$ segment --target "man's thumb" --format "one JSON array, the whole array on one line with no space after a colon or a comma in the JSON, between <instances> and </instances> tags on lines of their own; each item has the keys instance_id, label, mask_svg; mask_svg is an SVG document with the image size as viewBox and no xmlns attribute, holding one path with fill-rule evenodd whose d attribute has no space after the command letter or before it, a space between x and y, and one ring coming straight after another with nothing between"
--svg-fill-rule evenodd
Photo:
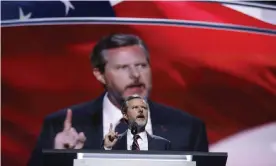
<instances>
[{"instance_id":1,"label":"man's thumb","mask_svg":"<svg viewBox=\"0 0 276 166\"><path fill-rule=\"evenodd\" d=\"M80 143L81 142L85 142L86 138L83 132L80 132L78 135Z\"/></svg>"}]
</instances>

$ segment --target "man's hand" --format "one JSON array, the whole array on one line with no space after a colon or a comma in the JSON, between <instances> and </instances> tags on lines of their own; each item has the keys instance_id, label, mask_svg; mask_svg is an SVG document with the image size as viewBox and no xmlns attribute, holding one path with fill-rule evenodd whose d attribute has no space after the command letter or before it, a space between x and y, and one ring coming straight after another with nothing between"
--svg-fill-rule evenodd
<instances>
[{"instance_id":1,"label":"man's hand","mask_svg":"<svg viewBox=\"0 0 276 166\"><path fill-rule=\"evenodd\" d=\"M77 131L73 128L72 127L72 110L70 109L68 109L64 123L64 127L63 131L58 133L55 138L55 143L54 148L57 149L81 149L83 146L86 139L86 138L83 132L77 133Z\"/></svg>"},{"instance_id":2,"label":"man's hand","mask_svg":"<svg viewBox=\"0 0 276 166\"><path fill-rule=\"evenodd\" d=\"M112 123L110 125L109 133L105 135L104 140L104 148L109 149L110 149L114 146L118 139L118 132L115 133L112 128L113 128Z\"/></svg>"}]
</instances>

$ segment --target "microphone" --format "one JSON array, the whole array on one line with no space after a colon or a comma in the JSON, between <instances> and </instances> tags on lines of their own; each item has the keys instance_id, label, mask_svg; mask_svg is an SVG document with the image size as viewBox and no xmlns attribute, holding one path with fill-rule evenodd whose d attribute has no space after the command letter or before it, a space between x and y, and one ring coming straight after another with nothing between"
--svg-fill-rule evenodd
<instances>
[{"instance_id":1,"label":"microphone","mask_svg":"<svg viewBox=\"0 0 276 166\"><path fill-rule=\"evenodd\" d=\"M138 124L135 122L133 122L130 127L131 131L132 134L135 135L138 133Z\"/></svg>"},{"instance_id":2,"label":"microphone","mask_svg":"<svg viewBox=\"0 0 276 166\"><path fill-rule=\"evenodd\" d=\"M108 140L112 142L116 137L109 136L108 138L110 139Z\"/></svg>"}]
</instances>

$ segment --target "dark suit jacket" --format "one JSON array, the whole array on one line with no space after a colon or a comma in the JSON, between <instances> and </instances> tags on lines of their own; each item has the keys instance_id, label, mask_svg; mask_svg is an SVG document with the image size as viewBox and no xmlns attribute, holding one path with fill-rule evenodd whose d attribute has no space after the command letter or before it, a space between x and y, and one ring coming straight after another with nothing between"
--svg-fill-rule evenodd
<instances>
[{"instance_id":1,"label":"dark suit jacket","mask_svg":"<svg viewBox=\"0 0 276 166\"><path fill-rule=\"evenodd\" d=\"M176 151L197 151L208 152L208 141L204 123L197 118L183 111L175 109L171 107L148 101L150 109L152 126L153 134L164 138L171 141L171 150ZM86 139L83 149L100 150L103 137L103 125L102 121L103 117L102 110L104 94L92 101L87 102L69 107L72 109L72 125L76 130L78 132L84 132ZM45 118L41 132L36 146L27 165L34 166L42 165L42 149L53 149L54 145L54 139L57 133L62 131L67 108L51 114Z\"/></svg>"},{"instance_id":2,"label":"dark suit jacket","mask_svg":"<svg viewBox=\"0 0 276 166\"><path fill-rule=\"evenodd\" d=\"M166 139L159 136L153 135L151 135L147 133L148 145L148 150L160 151L165 150L171 150L171 145L170 141ZM113 147L112 150L127 150L127 131L119 135L119 137L116 143ZM103 147L102 149L104 149Z\"/></svg>"}]
</instances>

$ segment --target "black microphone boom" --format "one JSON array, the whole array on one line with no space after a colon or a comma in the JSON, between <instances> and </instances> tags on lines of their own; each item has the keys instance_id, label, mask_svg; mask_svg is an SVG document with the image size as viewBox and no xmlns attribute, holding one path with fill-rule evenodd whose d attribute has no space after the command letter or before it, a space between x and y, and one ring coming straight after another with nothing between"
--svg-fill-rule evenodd
<instances>
[{"instance_id":1,"label":"black microphone boom","mask_svg":"<svg viewBox=\"0 0 276 166\"><path fill-rule=\"evenodd\" d=\"M138 133L138 124L135 122L134 121L131 125L131 132L134 136L135 135Z\"/></svg>"}]
</instances>

